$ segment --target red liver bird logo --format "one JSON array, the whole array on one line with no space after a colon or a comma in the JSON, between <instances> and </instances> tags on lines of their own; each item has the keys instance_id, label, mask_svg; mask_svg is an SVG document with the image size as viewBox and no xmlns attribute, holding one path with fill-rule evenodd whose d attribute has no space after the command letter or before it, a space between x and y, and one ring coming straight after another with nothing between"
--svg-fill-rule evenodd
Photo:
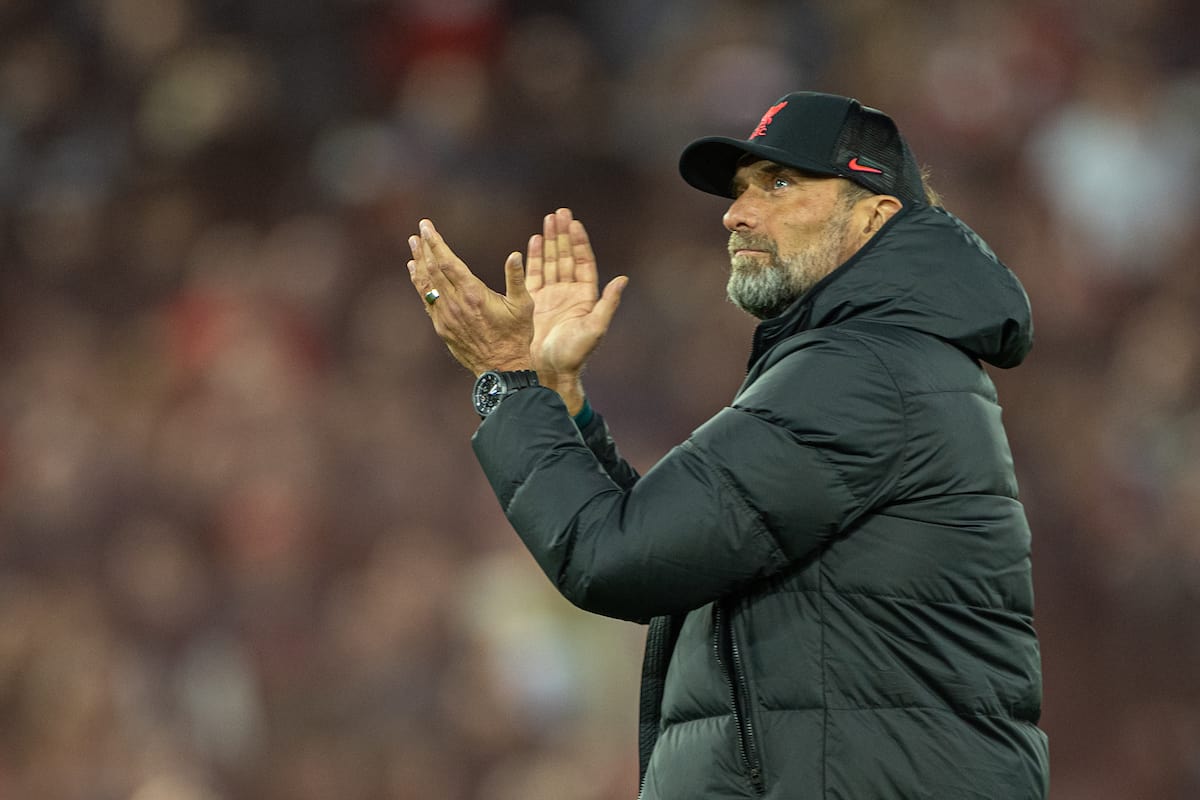
<instances>
[{"instance_id":1,"label":"red liver bird logo","mask_svg":"<svg viewBox=\"0 0 1200 800\"><path fill-rule=\"evenodd\" d=\"M786 106L789 102L785 101L769 108L760 121L750 137L752 139L756 138L765 134L767 128L771 123L776 114Z\"/></svg>"}]
</instances>

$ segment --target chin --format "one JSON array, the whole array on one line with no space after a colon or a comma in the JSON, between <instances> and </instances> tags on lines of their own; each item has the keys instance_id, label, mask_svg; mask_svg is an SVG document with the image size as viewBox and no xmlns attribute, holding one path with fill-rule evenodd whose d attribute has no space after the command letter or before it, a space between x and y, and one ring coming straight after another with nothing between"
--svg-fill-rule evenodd
<instances>
[{"instance_id":1,"label":"chin","mask_svg":"<svg viewBox=\"0 0 1200 800\"><path fill-rule=\"evenodd\" d=\"M735 272L750 273L757 273L767 269L771 268L771 264L755 256L743 256L731 256L731 271Z\"/></svg>"}]
</instances>

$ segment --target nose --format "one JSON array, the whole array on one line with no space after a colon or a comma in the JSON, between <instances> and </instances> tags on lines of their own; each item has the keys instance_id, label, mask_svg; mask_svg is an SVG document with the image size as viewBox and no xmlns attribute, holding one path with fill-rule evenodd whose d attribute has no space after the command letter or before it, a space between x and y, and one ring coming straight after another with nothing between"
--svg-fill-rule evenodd
<instances>
[{"instance_id":1,"label":"nose","mask_svg":"<svg viewBox=\"0 0 1200 800\"><path fill-rule=\"evenodd\" d=\"M758 220L757 205L754 201L752 194L755 189L751 187L742 192L731 204L723 216L723 226L731 232L750 230L754 229L757 225Z\"/></svg>"}]
</instances>

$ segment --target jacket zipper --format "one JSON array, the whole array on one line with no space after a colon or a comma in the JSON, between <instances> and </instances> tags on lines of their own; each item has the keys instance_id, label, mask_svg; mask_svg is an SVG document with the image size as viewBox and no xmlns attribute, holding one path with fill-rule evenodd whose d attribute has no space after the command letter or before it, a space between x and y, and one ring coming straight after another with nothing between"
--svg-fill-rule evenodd
<instances>
[{"instance_id":1,"label":"jacket zipper","mask_svg":"<svg viewBox=\"0 0 1200 800\"><path fill-rule=\"evenodd\" d=\"M749 689L742 662L741 653L733 633L731 619L727 622L723 607L718 601L713 607L714 621L714 650L718 664L726 676L730 690L731 706L737 733L739 752L755 793L759 795L765 794L766 789L756 743L753 724L749 710ZM728 650L728 658L725 657L724 650Z\"/></svg>"}]
</instances>

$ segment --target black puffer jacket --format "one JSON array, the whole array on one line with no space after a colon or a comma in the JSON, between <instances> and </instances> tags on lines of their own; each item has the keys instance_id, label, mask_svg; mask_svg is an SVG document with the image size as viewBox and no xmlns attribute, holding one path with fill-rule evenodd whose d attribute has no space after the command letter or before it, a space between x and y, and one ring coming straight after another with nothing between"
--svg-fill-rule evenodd
<instances>
[{"instance_id":1,"label":"black puffer jacket","mask_svg":"<svg viewBox=\"0 0 1200 800\"><path fill-rule=\"evenodd\" d=\"M512 524L549 578L574 604L599 614L652 623L643 691L644 743L651 752L643 779L644 800L696 800L700 798L949 798L1044 798L1048 781L1047 741L1037 726L1041 702L1039 650L1031 619L1030 539L993 385L979 361L1010 368L1022 361L1033 340L1028 300L1019 283L978 237L946 211L921 205L905 208L859 253L756 333L747 379L730 406L717 414L640 479L620 458L598 418L580 436L553 391L535 388L510 397L473 438L476 453Z\"/></svg>"}]
</instances>

